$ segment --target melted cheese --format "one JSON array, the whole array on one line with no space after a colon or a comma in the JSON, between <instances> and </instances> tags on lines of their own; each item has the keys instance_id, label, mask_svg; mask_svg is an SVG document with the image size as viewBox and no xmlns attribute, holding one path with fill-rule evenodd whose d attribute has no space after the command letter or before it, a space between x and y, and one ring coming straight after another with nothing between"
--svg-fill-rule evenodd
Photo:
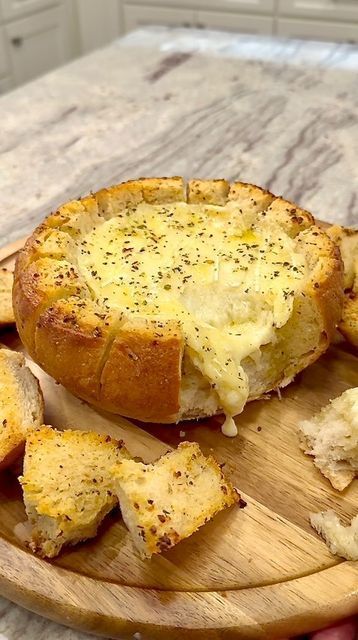
<instances>
[{"instance_id":1,"label":"melted cheese","mask_svg":"<svg viewBox=\"0 0 358 640\"><path fill-rule=\"evenodd\" d=\"M96 297L128 314L154 317L161 320L176 319L182 327L188 353L193 363L216 391L223 409L228 417L223 430L229 435L235 435L231 417L241 411L249 395L248 380L241 364L244 358L251 357L257 361L260 357L260 347L273 339L275 330L286 323L291 314L294 296L300 288L305 270L304 258L297 253L294 241L278 226L256 218L255 226L243 216L234 202L222 207L178 203L167 205L140 204L134 213L119 212L117 216L86 232L78 242L78 261L80 270L87 278Z\"/></svg>"}]
</instances>

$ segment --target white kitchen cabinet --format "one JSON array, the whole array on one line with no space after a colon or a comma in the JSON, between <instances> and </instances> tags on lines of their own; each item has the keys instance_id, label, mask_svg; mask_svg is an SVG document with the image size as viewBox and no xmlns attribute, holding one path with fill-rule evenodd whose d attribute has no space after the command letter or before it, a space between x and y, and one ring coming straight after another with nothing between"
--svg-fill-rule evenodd
<instances>
[{"instance_id":1,"label":"white kitchen cabinet","mask_svg":"<svg viewBox=\"0 0 358 640\"><path fill-rule=\"evenodd\" d=\"M64 7L60 6L55 8L35 14L26 18L11 23L4 26L5 37L8 45L13 78L16 85L23 83L65 63L71 56L71 49L68 43L68 35L65 18Z\"/></svg>"},{"instance_id":2,"label":"white kitchen cabinet","mask_svg":"<svg viewBox=\"0 0 358 640\"><path fill-rule=\"evenodd\" d=\"M358 25L346 23L315 21L313 20L277 19L277 34L282 36L308 39L334 41L336 40L348 42L358 42Z\"/></svg>"},{"instance_id":3,"label":"white kitchen cabinet","mask_svg":"<svg viewBox=\"0 0 358 640\"><path fill-rule=\"evenodd\" d=\"M358 4L357 0L279 0L278 9L279 16L297 16L310 19L317 18L324 21L333 20L340 22L356 20L358 30Z\"/></svg>"},{"instance_id":4,"label":"white kitchen cabinet","mask_svg":"<svg viewBox=\"0 0 358 640\"><path fill-rule=\"evenodd\" d=\"M0 76L2 76L8 73L9 68L9 64L7 52L5 44L5 40L4 33L2 28L0 28Z\"/></svg>"},{"instance_id":5,"label":"white kitchen cabinet","mask_svg":"<svg viewBox=\"0 0 358 640\"><path fill-rule=\"evenodd\" d=\"M4 19L11 19L21 17L35 12L40 10L45 9L56 4L56 0L0 0L1 10Z\"/></svg>"},{"instance_id":6,"label":"white kitchen cabinet","mask_svg":"<svg viewBox=\"0 0 358 640\"><path fill-rule=\"evenodd\" d=\"M120 35L122 31L120 4L117 0L100 0L77 0L77 10L81 51L85 53L103 46L107 44Z\"/></svg>"},{"instance_id":7,"label":"white kitchen cabinet","mask_svg":"<svg viewBox=\"0 0 358 640\"><path fill-rule=\"evenodd\" d=\"M271 34L273 30L273 18L266 16L255 16L237 13L233 14L228 12L198 11L196 14L196 26L203 28L207 28L230 31L241 33L262 34Z\"/></svg>"},{"instance_id":8,"label":"white kitchen cabinet","mask_svg":"<svg viewBox=\"0 0 358 640\"><path fill-rule=\"evenodd\" d=\"M158 6L136 5L126 3L123 8L123 12L124 26L126 31L131 31L137 28L149 25L187 26L193 26L195 18L194 11L184 8L175 8Z\"/></svg>"}]
</instances>

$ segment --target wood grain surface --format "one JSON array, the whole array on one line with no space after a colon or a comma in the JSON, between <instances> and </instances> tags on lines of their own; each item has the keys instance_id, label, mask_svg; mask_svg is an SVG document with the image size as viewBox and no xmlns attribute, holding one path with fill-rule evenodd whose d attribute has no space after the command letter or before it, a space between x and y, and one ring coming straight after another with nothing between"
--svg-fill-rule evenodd
<instances>
[{"instance_id":1,"label":"wood grain surface","mask_svg":"<svg viewBox=\"0 0 358 640\"><path fill-rule=\"evenodd\" d=\"M310 416L329 400L351 386L358 386L357 359L343 341L329 349L327 354L305 371L278 397L250 403L238 418L239 436L229 440L220 431L221 417L173 426L142 424L96 411L71 395L32 362L31 367L40 379L46 402L46 421L55 426L91 429L123 438L132 453L150 462L183 440L198 441L205 452L213 450L248 504L243 510L236 507L220 515L196 534L161 557L142 562L135 553L118 511L107 518L96 539L64 551L56 561L48 562L32 556L15 536L14 527L26 519L20 489L14 472L3 474L0 481L0 593L35 612L70 626L113 638L130 638L138 631L144 639L176 640L183 637L206 640L216 639L281 638L323 627L330 622L358 612L358 564L333 557L308 523L308 512L333 508L347 521L357 512L358 484L356 480L342 495L335 491L299 448L296 427L297 421ZM22 349L16 331L7 330L0 338L9 348ZM1 264L11 266L14 247L9 247L9 258Z\"/></svg>"}]
</instances>

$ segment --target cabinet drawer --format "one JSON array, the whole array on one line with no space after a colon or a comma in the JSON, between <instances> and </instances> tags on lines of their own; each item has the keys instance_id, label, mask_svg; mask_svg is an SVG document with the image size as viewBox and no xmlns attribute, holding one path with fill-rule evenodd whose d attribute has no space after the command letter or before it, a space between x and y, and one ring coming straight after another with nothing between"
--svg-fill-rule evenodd
<instances>
[{"instance_id":1,"label":"cabinet drawer","mask_svg":"<svg viewBox=\"0 0 358 640\"><path fill-rule=\"evenodd\" d=\"M339 41L350 42L358 42L358 26L353 24L338 23L308 20L278 19L277 24L277 31L278 35L296 38L305 38L317 40Z\"/></svg>"},{"instance_id":2,"label":"cabinet drawer","mask_svg":"<svg viewBox=\"0 0 358 640\"><path fill-rule=\"evenodd\" d=\"M0 76L5 75L8 71L8 57L5 42L4 32L2 28L0 26Z\"/></svg>"},{"instance_id":3,"label":"cabinet drawer","mask_svg":"<svg viewBox=\"0 0 358 640\"><path fill-rule=\"evenodd\" d=\"M9 19L20 17L49 7L56 4L56 0L0 0L1 11L4 18Z\"/></svg>"},{"instance_id":4,"label":"cabinet drawer","mask_svg":"<svg viewBox=\"0 0 358 640\"><path fill-rule=\"evenodd\" d=\"M299 16L309 18L317 18L326 21L331 19L340 22L347 20L357 20L357 30L358 28L358 5L357 0L279 0L279 15L286 15Z\"/></svg>"},{"instance_id":5,"label":"cabinet drawer","mask_svg":"<svg viewBox=\"0 0 358 640\"><path fill-rule=\"evenodd\" d=\"M260 16L256 16L236 13L207 11L198 11L196 14L198 26L205 28L209 28L236 32L256 34L272 34L273 30L273 18Z\"/></svg>"},{"instance_id":6,"label":"cabinet drawer","mask_svg":"<svg viewBox=\"0 0 358 640\"><path fill-rule=\"evenodd\" d=\"M193 10L199 9L200 10L212 9L221 10L238 11L252 13L257 13L257 12L266 14L271 13L275 9L276 0L155 0L156 5L175 9L187 7ZM152 5L154 0L126 0L126 4L145 5Z\"/></svg>"},{"instance_id":7,"label":"cabinet drawer","mask_svg":"<svg viewBox=\"0 0 358 640\"><path fill-rule=\"evenodd\" d=\"M68 59L69 51L65 19L62 7L58 7L14 22L5 26L4 29L9 51L14 79L16 86L43 74L50 70L63 64Z\"/></svg>"},{"instance_id":8,"label":"cabinet drawer","mask_svg":"<svg viewBox=\"0 0 358 640\"><path fill-rule=\"evenodd\" d=\"M271 14L273 13L275 6L275 0L196 0L193 3L196 7L206 9L215 9L219 11L226 10L234 12L250 13Z\"/></svg>"},{"instance_id":9,"label":"cabinet drawer","mask_svg":"<svg viewBox=\"0 0 358 640\"><path fill-rule=\"evenodd\" d=\"M147 6L127 4L123 7L124 26L126 31L130 31L140 27L150 25L179 26L192 26L194 22L194 12L189 9L182 8L178 9L169 7L153 6Z\"/></svg>"}]
</instances>

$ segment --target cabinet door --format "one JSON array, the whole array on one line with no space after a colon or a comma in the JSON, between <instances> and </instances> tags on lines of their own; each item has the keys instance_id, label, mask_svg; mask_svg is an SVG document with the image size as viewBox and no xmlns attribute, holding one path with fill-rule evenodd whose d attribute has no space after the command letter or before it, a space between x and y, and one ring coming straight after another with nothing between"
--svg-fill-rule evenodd
<instances>
[{"instance_id":1,"label":"cabinet door","mask_svg":"<svg viewBox=\"0 0 358 640\"><path fill-rule=\"evenodd\" d=\"M197 26L204 28L209 28L236 32L256 34L273 34L273 18L260 16L247 15L247 14L204 11L196 11L197 21Z\"/></svg>"},{"instance_id":2,"label":"cabinet door","mask_svg":"<svg viewBox=\"0 0 358 640\"><path fill-rule=\"evenodd\" d=\"M183 8L177 9L169 7L131 5L133 4L126 4L123 8L125 30L130 31L143 26L152 25L177 26L192 26L194 21L194 13L192 10Z\"/></svg>"},{"instance_id":3,"label":"cabinet door","mask_svg":"<svg viewBox=\"0 0 358 640\"><path fill-rule=\"evenodd\" d=\"M8 40L8 47L10 51L11 64L14 78L14 83L18 85L43 74L48 71L63 64L69 57L69 48L67 44L66 24L62 7L58 7L12 23L4 27L5 33Z\"/></svg>"},{"instance_id":4,"label":"cabinet door","mask_svg":"<svg viewBox=\"0 0 358 640\"><path fill-rule=\"evenodd\" d=\"M0 0L0 3L2 10L3 17L7 19L11 19L15 18L35 12L42 9L45 9L56 3L56 0Z\"/></svg>"},{"instance_id":5,"label":"cabinet door","mask_svg":"<svg viewBox=\"0 0 358 640\"><path fill-rule=\"evenodd\" d=\"M5 43L5 39L3 30L0 26L0 76L5 75L8 71L8 58Z\"/></svg>"},{"instance_id":6,"label":"cabinet door","mask_svg":"<svg viewBox=\"0 0 358 640\"><path fill-rule=\"evenodd\" d=\"M117 0L104 0L104 2L98 2L98 0L76 0L77 11L82 53L88 52L105 45L120 35L120 6Z\"/></svg>"},{"instance_id":7,"label":"cabinet door","mask_svg":"<svg viewBox=\"0 0 358 640\"><path fill-rule=\"evenodd\" d=\"M347 20L358 20L358 5L357 0L279 0L279 15L288 15L310 18L317 18L325 21L332 19L339 22Z\"/></svg>"},{"instance_id":8,"label":"cabinet door","mask_svg":"<svg viewBox=\"0 0 358 640\"><path fill-rule=\"evenodd\" d=\"M308 20L280 19L277 22L277 31L278 35L296 38L307 38L317 40L339 41L350 42L358 42L358 26L353 24L339 23Z\"/></svg>"}]
</instances>

